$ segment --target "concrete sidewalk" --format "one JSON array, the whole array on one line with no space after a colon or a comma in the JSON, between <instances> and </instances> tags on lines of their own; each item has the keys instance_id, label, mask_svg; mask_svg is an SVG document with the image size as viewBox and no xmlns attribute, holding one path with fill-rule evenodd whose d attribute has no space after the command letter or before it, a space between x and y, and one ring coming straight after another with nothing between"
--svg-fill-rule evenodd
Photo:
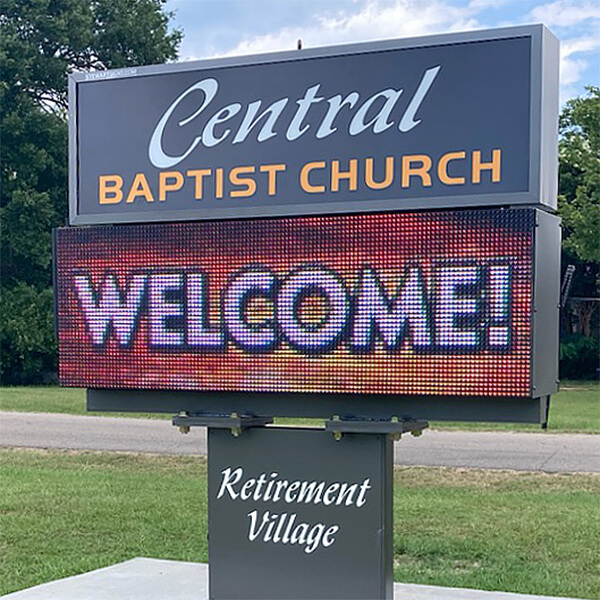
<instances>
[{"instance_id":1,"label":"concrete sidewalk","mask_svg":"<svg viewBox=\"0 0 600 600\"><path fill-rule=\"evenodd\" d=\"M208 600L208 565L204 564L144 558L135 558L128 561L84 574L44 584L28 589L2 596L2 600L204 600ZM569 599L545 596L483 591L396 583L394 587L394 600L567 600Z\"/></svg>"}]
</instances>

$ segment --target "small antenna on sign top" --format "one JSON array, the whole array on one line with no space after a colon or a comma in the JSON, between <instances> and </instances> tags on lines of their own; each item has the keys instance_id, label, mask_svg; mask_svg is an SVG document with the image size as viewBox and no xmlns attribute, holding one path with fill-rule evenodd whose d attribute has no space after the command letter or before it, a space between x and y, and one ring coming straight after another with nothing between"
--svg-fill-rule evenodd
<instances>
[{"instance_id":1,"label":"small antenna on sign top","mask_svg":"<svg viewBox=\"0 0 600 600\"><path fill-rule=\"evenodd\" d=\"M297 50L302 50L302 41L303 40L299 39L297 41Z\"/></svg>"}]
</instances>

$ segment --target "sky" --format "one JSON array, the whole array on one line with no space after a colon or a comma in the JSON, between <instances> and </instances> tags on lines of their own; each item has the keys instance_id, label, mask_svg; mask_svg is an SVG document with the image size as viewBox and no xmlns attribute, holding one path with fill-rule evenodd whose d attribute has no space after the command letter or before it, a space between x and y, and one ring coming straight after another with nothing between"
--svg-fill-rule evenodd
<instances>
[{"instance_id":1,"label":"sky","mask_svg":"<svg viewBox=\"0 0 600 600\"><path fill-rule=\"evenodd\" d=\"M561 53L560 73L561 77L560 92L561 105L570 98L584 94L586 85L600 86L600 0L274 0L167 0L165 9L174 13L173 25L183 31L184 37L180 49L180 61L296 49L297 40L301 39L304 48L389 39L537 23L544 23L560 41Z\"/></svg>"}]
</instances>

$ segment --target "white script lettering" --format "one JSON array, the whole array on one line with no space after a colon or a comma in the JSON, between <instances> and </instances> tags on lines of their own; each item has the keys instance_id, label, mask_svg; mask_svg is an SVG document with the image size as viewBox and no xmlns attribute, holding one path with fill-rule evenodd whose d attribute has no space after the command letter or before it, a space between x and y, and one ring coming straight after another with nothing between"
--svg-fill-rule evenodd
<instances>
[{"instance_id":1,"label":"white script lettering","mask_svg":"<svg viewBox=\"0 0 600 600\"><path fill-rule=\"evenodd\" d=\"M316 139L323 139L335 133L339 129L332 124L344 106L349 112L355 111L348 125L348 133L354 137L368 130L377 135L390 129L397 119L397 131L407 133L422 122L416 116L442 66L438 65L425 71L418 86L399 119L392 114L405 90L390 88L378 91L362 101L358 92L352 92L343 99L338 93L328 98L317 96L321 83L309 86L293 104L287 96L275 101L258 114L263 102L258 99L244 106L237 101L212 110L204 124L195 124L195 131L199 132L184 152L178 155L170 155L164 149L163 140L167 126L173 114L182 101L195 92L202 92L202 99L197 109L189 116L179 121L176 125L183 127L193 122L208 108L218 94L219 82L214 78L207 78L197 82L182 92L171 104L161 116L151 136L148 151L149 160L156 168L165 169L170 168L182 162L201 144L206 148L215 147L230 138L233 144L243 143L256 125L262 124L256 135L257 142L264 142L281 134L291 143L312 131ZM315 123L310 123L309 115L313 107L325 100L329 106L327 112ZM230 128L215 130L226 122L230 123ZM290 117L289 108L296 104L295 112Z\"/></svg>"}]
</instances>

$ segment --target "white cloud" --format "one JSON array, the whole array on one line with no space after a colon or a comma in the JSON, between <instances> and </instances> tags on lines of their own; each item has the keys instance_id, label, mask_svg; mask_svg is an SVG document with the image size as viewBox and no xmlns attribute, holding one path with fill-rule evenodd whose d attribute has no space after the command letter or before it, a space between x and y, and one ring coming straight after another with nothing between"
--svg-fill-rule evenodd
<instances>
[{"instance_id":1,"label":"white cloud","mask_svg":"<svg viewBox=\"0 0 600 600\"><path fill-rule=\"evenodd\" d=\"M600 48L600 38L596 37L583 37L566 40L561 43L560 54L560 87L561 103L572 96L576 95L576 86L581 80L589 65L587 60L581 56L596 51Z\"/></svg>"},{"instance_id":2,"label":"white cloud","mask_svg":"<svg viewBox=\"0 0 600 600\"><path fill-rule=\"evenodd\" d=\"M244 40L224 55L232 55L294 49L297 39L302 39L305 47L314 47L333 44L408 37L453 31L476 29L479 25L470 7L459 7L432 0L397 0L393 1L367 0L363 5L355 5L356 13L348 10L333 13L321 12L314 15L311 23L307 26L286 27L276 32Z\"/></svg>"},{"instance_id":3,"label":"white cloud","mask_svg":"<svg viewBox=\"0 0 600 600\"><path fill-rule=\"evenodd\" d=\"M479 11L489 9L494 9L502 7L506 5L515 1L516 0L471 0L469 3L469 8L472 10Z\"/></svg>"},{"instance_id":4,"label":"white cloud","mask_svg":"<svg viewBox=\"0 0 600 600\"><path fill-rule=\"evenodd\" d=\"M561 58L560 75L561 86L569 86L579 81L582 71L584 71L587 66L587 62L582 59Z\"/></svg>"},{"instance_id":5,"label":"white cloud","mask_svg":"<svg viewBox=\"0 0 600 600\"><path fill-rule=\"evenodd\" d=\"M502 25L514 25L529 22L541 22L555 29L561 40L560 79L561 102L581 91L582 82L593 83L598 78L590 73L594 61L589 56L600 48L600 2L596 0L556 0L544 3L518 0L471 0L459 3L455 0L354 0L346 3L341 10L328 9L328 2L314 2L315 10L309 19L295 22L289 19L287 24L262 35L250 35L226 48L215 49L212 56L229 56L295 49L297 40L301 38L305 49L326 45L418 36ZM490 9L499 9L510 19L504 23L486 21ZM206 47L201 54L206 57L211 51Z\"/></svg>"},{"instance_id":6,"label":"white cloud","mask_svg":"<svg viewBox=\"0 0 600 600\"><path fill-rule=\"evenodd\" d=\"M572 54L592 52L600 47L600 38L596 37L582 37L563 41L561 44L561 57L570 57Z\"/></svg>"},{"instance_id":7,"label":"white cloud","mask_svg":"<svg viewBox=\"0 0 600 600\"><path fill-rule=\"evenodd\" d=\"M600 3L596 0L556 0L552 2L538 5L529 12L528 18L556 29L560 39L560 89L561 103L578 93L583 80L587 77L590 84L590 62L585 56L597 51L600 47ZM597 80L597 75L591 78Z\"/></svg>"},{"instance_id":8,"label":"white cloud","mask_svg":"<svg viewBox=\"0 0 600 600\"><path fill-rule=\"evenodd\" d=\"M565 0L556 0L555 2L540 5L531 10L530 15L534 21L541 22L548 26L565 27L569 27L580 24L586 21L600 19L600 5L597 1Z\"/></svg>"}]
</instances>

